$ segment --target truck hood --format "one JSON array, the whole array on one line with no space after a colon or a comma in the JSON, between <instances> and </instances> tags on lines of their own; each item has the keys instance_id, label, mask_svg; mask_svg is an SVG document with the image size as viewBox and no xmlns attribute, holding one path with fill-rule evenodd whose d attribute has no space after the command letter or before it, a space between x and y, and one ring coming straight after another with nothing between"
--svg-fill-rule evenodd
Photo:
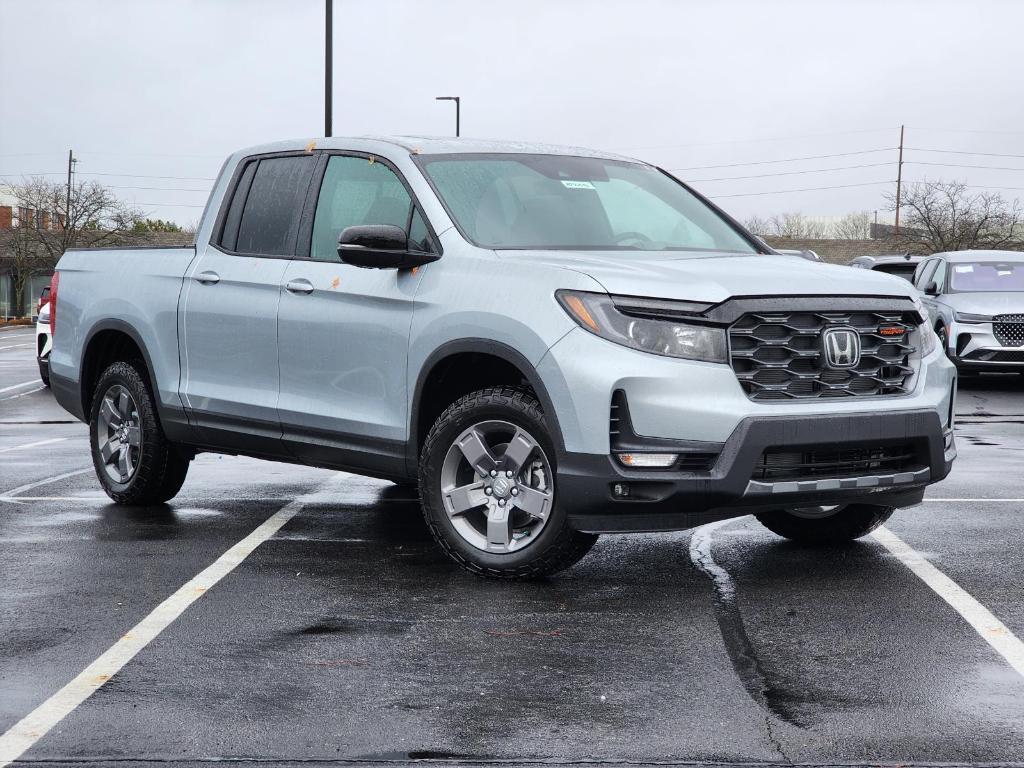
<instances>
[{"instance_id":1,"label":"truck hood","mask_svg":"<svg viewBox=\"0 0 1024 768\"><path fill-rule=\"evenodd\" d=\"M812 262L798 257L779 255L732 255L712 252L556 251L505 250L497 252L500 258L572 270L590 276L612 294L713 303L718 303L734 296L796 295L876 295L912 297L915 291L906 280L873 271Z\"/></svg>"}]
</instances>

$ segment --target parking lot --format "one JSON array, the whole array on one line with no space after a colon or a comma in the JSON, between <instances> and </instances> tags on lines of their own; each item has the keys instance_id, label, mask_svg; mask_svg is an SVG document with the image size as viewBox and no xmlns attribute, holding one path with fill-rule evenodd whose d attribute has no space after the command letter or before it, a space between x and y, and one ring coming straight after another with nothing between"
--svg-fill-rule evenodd
<instances>
[{"instance_id":1,"label":"parking lot","mask_svg":"<svg viewBox=\"0 0 1024 768\"><path fill-rule=\"evenodd\" d=\"M163 507L134 510L110 505L92 474L85 425L73 421L38 383L32 329L0 330L0 735L44 704L120 641L169 597L177 594L168 623L119 668L107 658L87 694L32 743L22 759L35 763L92 761L125 764L258 758L262 762L402 763L409 761L592 763L1024 763L1024 676L878 537L823 552L787 544L749 518L681 533L604 537L582 563L546 582L496 583L473 578L448 561L430 539L411 491L386 482L245 458L201 455L179 496ZM898 513L886 527L1005 624L1005 636L1024 637L1024 476L1024 377L993 375L961 382L956 433L960 456L949 479L930 488L925 504ZM284 525L210 583L192 580L283 509Z\"/></svg>"}]
</instances>

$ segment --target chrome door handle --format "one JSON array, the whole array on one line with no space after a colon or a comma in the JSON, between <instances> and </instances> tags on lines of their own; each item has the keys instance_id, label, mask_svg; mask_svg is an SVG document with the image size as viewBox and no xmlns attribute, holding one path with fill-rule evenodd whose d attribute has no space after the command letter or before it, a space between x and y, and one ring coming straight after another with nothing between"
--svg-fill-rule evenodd
<instances>
[{"instance_id":1,"label":"chrome door handle","mask_svg":"<svg viewBox=\"0 0 1024 768\"><path fill-rule=\"evenodd\" d=\"M285 287L288 292L295 294L309 294L313 292L314 288L313 284L309 281L305 279L299 278L287 282Z\"/></svg>"},{"instance_id":2,"label":"chrome door handle","mask_svg":"<svg viewBox=\"0 0 1024 768\"><path fill-rule=\"evenodd\" d=\"M194 279L198 282L205 285L212 285L217 284L220 280L220 276L216 273L212 271L205 271L194 275Z\"/></svg>"}]
</instances>

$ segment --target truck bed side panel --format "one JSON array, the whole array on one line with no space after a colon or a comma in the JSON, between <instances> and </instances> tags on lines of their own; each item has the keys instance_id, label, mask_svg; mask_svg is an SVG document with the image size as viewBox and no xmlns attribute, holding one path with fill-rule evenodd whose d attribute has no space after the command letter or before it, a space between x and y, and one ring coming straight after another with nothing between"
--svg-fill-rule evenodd
<instances>
[{"instance_id":1,"label":"truck bed side panel","mask_svg":"<svg viewBox=\"0 0 1024 768\"><path fill-rule=\"evenodd\" d=\"M68 250L57 265L60 275L54 345L50 361L51 375L63 381L64 386L55 386L63 406L76 415L83 417L80 391L83 358L88 342L99 332L106 329L121 330L133 336L142 347L151 371L160 410L180 412L177 310L184 275L195 254L194 247L180 248L128 248Z\"/></svg>"}]
</instances>

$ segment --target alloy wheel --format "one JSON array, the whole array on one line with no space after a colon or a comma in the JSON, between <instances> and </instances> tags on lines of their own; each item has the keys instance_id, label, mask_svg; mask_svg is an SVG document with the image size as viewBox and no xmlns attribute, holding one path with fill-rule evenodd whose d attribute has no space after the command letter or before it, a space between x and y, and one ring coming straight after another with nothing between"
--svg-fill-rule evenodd
<instances>
[{"instance_id":1,"label":"alloy wheel","mask_svg":"<svg viewBox=\"0 0 1024 768\"><path fill-rule=\"evenodd\" d=\"M96 434L96 447L102 462L104 472L111 481L122 485L128 483L136 472L140 459L142 444L141 421L136 403L129 391L122 385L114 384L104 393L99 410Z\"/></svg>"},{"instance_id":2,"label":"alloy wheel","mask_svg":"<svg viewBox=\"0 0 1024 768\"><path fill-rule=\"evenodd\" d=\"M475 424L462 432L449 448L441 468L440 484L443 506L455 531L473 547L490 553L508 554L522 549L534 541L547 524L553 508L554 478L550 462L537 440L526 430L507 421L491 420Z\"/></svg>"}]
</instances>

